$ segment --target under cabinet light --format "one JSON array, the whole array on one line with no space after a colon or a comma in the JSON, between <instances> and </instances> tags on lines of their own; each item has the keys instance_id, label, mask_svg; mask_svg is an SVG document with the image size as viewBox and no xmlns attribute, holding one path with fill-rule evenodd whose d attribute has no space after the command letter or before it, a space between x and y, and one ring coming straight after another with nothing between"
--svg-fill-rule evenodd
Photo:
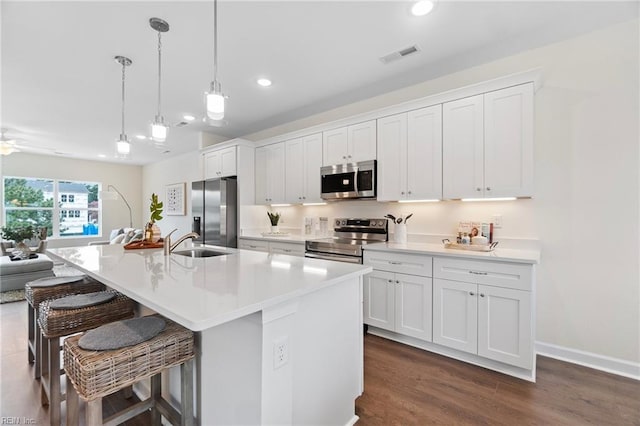
<instances>
[{"instance_id":1,"label":"under cabinet light","mask_svg":"<svg viewBox=\"0 0 640 426\"><path fill-rule=\"evenodd\" d=\"M438 202L442 200L436 199L426 199L424 200L400 200L397 202L402 203L413 203L430 202Z\"/></svg>"},{"instance_id":2,"label":"under cabinet light","mask_svg":"<svg viewBox=\"0 0 640 426\"><path fill-rule=\"evenodd\" d=\"M327 203L323 202L320 202L316 203L304 203L301 205L306 206L314 206L327 205Z\"/></svg>"},{"instance_id":3,"label":"under cabinet light","mask_svg":"<svg viewBox=\"0 0 640 426\"><path fill-rule=\"evenodd\" d=\"M496 198L464 198L460 200L464 202L487 201L511 201L516 200L516 197L498 197Z\"/></svg>"},{"instance_id":4,"label":"under cabinet light","mask_svg":"<svg viewBox=\"0 0 640 426\"><path fill-rule=\"evenodd\" d=\"M269 204L273 207L286 207L291 206L291 204Z\"/></svg>"}]
</instances>

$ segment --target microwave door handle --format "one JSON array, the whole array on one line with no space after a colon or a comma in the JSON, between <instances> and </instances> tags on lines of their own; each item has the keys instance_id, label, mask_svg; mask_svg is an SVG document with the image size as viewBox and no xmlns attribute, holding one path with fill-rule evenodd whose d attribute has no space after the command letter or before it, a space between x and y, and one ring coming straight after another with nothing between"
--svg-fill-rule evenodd
<instances>
[{"instance_id":1,"label":"microwave door handle","mask_svg":"<svg viewBox=\"0 0 640 426\"><path fill-rule=\"evenodd\" d=\"M354 188L356 196L360 195L359 194L358 186L358 182L359 176L357 167L356 166L354 173Z\"/></svg>"}]
</instances>

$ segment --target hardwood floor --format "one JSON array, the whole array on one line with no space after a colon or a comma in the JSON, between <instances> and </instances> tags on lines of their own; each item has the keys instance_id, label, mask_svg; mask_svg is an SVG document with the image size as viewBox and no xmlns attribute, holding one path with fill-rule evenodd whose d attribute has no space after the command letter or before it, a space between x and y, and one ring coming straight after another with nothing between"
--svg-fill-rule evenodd
<instances>
[{"instance_id":1,"label":"hardwood floor","mask_svg":"<svg viewBox=\"0 0 640 426\"><path fill-rule=\"evenodd\" d=\"M356 401L356 411L360 418L358 425L428 425L435 424L460 425L640 425L640 382L538 356L538 382L534 384L370 335L365 335L365 393ZM39 382L32 379L32 367L27 363L26 344L26 301L0 305L0 424L8 424L7 418L19 418L24 425L31 418L38 425L48 425L48 410L40 405ZM132 403L118 394L105 400L104 413L109 414L121 406ZM146 412L125 424L129 426L142 426L150 423L150 416Z\"/></svg>"},{"instance_id":2,"label":"hardwood floor","mask_svg":"<svg viewBox=\"0 0 640 426\"><path fill-rule=\"evenodd\" d=\"M640 425L640 382L540 356L537 357L537 383L531 383L371 335L365 335L365 393L357 400L356 409L361 425L428 425L433 424L474 425Z\"/></svg>"}]
</instances>

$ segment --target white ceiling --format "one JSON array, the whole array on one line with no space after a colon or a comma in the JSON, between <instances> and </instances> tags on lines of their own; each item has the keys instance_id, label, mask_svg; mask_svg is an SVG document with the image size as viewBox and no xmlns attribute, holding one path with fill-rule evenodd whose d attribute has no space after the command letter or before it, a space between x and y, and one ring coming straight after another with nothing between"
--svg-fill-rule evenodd
<instances>
[{"instance_id":1,"label":"white ceiling","mask_svg":"<svg viewBox=\"0 0 640 426\"><path fill-rule=\"evenodd\" d=\"M203 116L203 94L208 88L213 72L213 1L114 2L78 1L1 1L1 97L0 126L27 151L130 164L146 164L198 148L199 132L203 130L228 138L239 137L320 112L607 25L638 17L638 2L440 1L432 13L421 18L410 15L411 1L241 1L221 0L218 5L219 79L228 98L227 126L216 128L199 123L171 129L165 147L159 149L133 136L146 133L157 109L157 33L147 24L150 17L159 17L170 23L170 32L163 34L162 113L168 123L179 123L184 114ZM114 159L114 143L120 132L121 67L112 58L118 54L131 58L134 64L127 68L126 131L132 141L132 156L127 160ZM385 66L378 58L417 43L421 52ZM254 82L262 75L274 80L270 88L261 88Z\"/></svg>"}]
</instances>

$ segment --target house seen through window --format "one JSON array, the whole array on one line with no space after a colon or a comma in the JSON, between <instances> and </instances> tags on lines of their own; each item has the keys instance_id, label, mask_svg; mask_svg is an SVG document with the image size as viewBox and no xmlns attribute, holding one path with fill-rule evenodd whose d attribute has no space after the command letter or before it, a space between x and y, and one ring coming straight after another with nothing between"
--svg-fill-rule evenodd
<instances>
[{"instance_id":1,"label":"house seen through window","mask_svg":"<svg viewBox=\"0 0 640 426\"><path fill-rule=\"evenodd\" d=\"M98 195L100 184L93 182L66 181L51 179L12 177L5 177L3 181L4 191L4 214L3 223L7 226L20 223L29 223L37 228L46 227L48 236L59 237L70 237L99 234L99 229L101 210Z\"/></svg>"}]
</instances>

